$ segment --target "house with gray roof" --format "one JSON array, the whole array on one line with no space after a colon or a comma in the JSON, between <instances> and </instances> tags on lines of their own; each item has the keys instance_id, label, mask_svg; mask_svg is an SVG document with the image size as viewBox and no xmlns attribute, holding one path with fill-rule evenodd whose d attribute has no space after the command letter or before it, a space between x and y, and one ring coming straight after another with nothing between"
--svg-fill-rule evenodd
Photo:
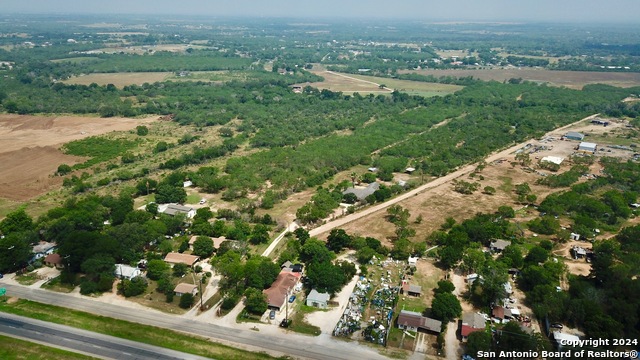
<instances>
[{"instance_id":1,"label":"house with gray roof","mask_svg":"<svg viewBox=\"0 0 640 360\"><path fill-rule=\"evenodd\" d=\"M351 193L355 195L357 197L358 201L364 201L366 197L372 194L377 190L380 188L380 184L376 182L374 182L363 188L361 187L356 188L352 187L346 189L342 194L345 195Z\"/></svg>"},{"instance_id":2,"label":"house with gray roof","mask_svg":"<svg viewBox=\"0 0 640 360\"><path fill-rule=\"evenodd\" d=\"M327 293L319 293L316 289L312 289L308 296L307 295L306 304L307 306L311 306L316 307L322 309L326 309L328 305L328 302L331 296Z\"/></svg>"}]
</instances>

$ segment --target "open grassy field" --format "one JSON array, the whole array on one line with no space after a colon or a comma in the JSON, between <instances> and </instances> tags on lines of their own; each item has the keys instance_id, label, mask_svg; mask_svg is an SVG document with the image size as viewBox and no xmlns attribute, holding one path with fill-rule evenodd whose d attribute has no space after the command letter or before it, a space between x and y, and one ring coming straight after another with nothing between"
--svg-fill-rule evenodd
<instances>
[{"instance_id":1,"label":"open grassy field","mask_svg":"<svg viewBox=\"0 0 640 360\"><path fill-rule=\"evenodd\" d=\"M330 71L326 71L318 69L312 72L323 77L325 81L307 84L314 87L346 93L353 93L357 92L362 95L371 94L389 94L393 91L396 90L408 93L412 95L418 95L427 97L450 94L461 89L461 86L394 79L362 75L346 74Z\"/></svg>"},{"instance_id":2,"label":"open grassy field","mask_svg":"<svg viewBox=\"0 0 640 360\"><path fill-rule=\"evenodd\" d=\"M433 69L423 70L402 70L398 73L415 73L423 75L432 75L438 77L446 76L465 77L471 76L477 79L488 81L494 80L502 82L514 78L521 78L525 80L537 82L548 83L555 86L562 86L577 89L582 89L585 85L598 83L611 85L621 87L631 87L640 85L640 73L598 72L574 71L556 71L543 69L525 68L520 69L516 68L494 68L492 69L457 69L437 70Z\"/></svg>"},{"instance_id":3,"label":"open grassy field","mask_svg":"<svg viewBox=\"0 0 640 360\"><path fill-rule=\"evenodd\" d=\"M38 344L10 337L0 335L0 342L2 345L0 348L0 358L7 360L22 359L30 360L67 359L72 360L76 359L80 360L85 359L96 359L92 357Z\"/></svg>"},{"instance_id":4,"label":"open grassy field","mask_svg":"<svg viewBox=\"0 0 640 360\"><path fill-rule=\"evenodd\" d=\"M174 74L170 72L127 72L123 73L94 73L71 78L62 82L69 84L89 85L93 83L100 85L112 84L119 88L129 85L141 85L145 83L151 83L164 81Z\"/></svg>"},{"instance_id":5,"label":"open grassy field","mask_svg":"<svg viewBox=\"0 0 640 360\"><path fill-rule=\"evenodd\" d=\"M78 311L38 303L25 300L19 300L10 304L8 302L0 303L0 311L65 325L148 344L206 357L221 359L272 359L268 354L250 352L211 342L201 337L187 335L169 330L154 327L100 316Z\"/></svg>"}]
</instances>

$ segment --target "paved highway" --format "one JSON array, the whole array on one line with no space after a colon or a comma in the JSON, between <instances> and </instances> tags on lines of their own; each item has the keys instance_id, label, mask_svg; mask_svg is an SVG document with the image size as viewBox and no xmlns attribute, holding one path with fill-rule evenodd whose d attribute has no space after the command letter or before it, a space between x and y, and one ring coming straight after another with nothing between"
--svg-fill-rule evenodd
<instances>
[{"instance_id":1,"label":"paved highway","mask_svg":"<svg viewBox=\"0 0 640 360\"><path fill-rule=\"evenodd\" d=\"M340 341L327 336L312 337L289 332L277 336L251 331L224 327L168 314L161 314L157 312L130 308L100 302L85 298L9 284L2 284L7 290L7 295L105 316L203 336L217 342L253 351L264 351L276 355L287 355L303 359L317 359L321 360L340 359L348 360L353 359L387 359L373 349L350 342ZM205 314L201 316L212 316Z\"/></svg>"},{"instance_id":2,"label":"paved highway","mask_svg":"<svg viewBox=\"0 0 640 360\"><path fill-rule=\"evenodd\" d=\"M196 360L208 360L205 358L168 349L136 342L66 326L0 312L0 333L32 341L46 345L81 353L102 359L171 360L191 359Z\"/></svg>"}]
</instances>

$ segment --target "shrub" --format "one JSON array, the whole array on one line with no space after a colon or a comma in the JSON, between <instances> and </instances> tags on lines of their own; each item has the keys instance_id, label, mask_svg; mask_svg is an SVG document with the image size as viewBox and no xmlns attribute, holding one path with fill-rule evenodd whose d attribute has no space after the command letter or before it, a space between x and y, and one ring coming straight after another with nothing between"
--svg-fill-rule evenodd
<instances>
[{"instance_id":1,"label":"shrub","mask_svg":"<svg viewBox=\"0 0 640 360\"><path fill-rule=\"evenodd\" d=\"M195 301L194 296L190 293L184 293L180 298L179 306L184 309L188 309L192 307Z\"/></svg>"}]
</instances>

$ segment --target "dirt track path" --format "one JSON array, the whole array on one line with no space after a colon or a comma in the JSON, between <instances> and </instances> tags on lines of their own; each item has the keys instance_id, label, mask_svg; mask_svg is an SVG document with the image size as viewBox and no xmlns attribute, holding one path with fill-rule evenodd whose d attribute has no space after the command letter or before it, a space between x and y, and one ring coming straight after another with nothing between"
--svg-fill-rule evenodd
<instances>
[{"instance_id":1,"label":"dirt track path","mask_svg":"<svg viewBox=\"0 0 640 360\"><path fill-rule=\"evenodd\" d=\"M364 210L329 222L309 231L311 236L317 236L333 229L339 227L379 211L424 192L442 185L452 180L465 175L471 172L476 168L476 163L465 166L455 171L412 190L388 201L368 208ZM529 140L524 142L520 143L501 151L490 154L485 160L488 163L509 155L525 145ZM585 120L598 116L600 114L595 114L575 122L548 132L546 135L557 132L570 127Z\"/></svg>"},{"instance_id":2,"label":"dirt track path","mask_svg":"<svg viewBox=\"0 0 640 360\"><path fill-rule=\"evenodd\" d=\"M379 87L381 85L379 84L371 81L365 80L360 79L331 71L327 70L324 72L337 76L343 77L352 80L365 83L371 84ZM389 91L393 91L393 89L391 89L385 86L384 85L381 89Z\"/></svg>"}]
</instances>

